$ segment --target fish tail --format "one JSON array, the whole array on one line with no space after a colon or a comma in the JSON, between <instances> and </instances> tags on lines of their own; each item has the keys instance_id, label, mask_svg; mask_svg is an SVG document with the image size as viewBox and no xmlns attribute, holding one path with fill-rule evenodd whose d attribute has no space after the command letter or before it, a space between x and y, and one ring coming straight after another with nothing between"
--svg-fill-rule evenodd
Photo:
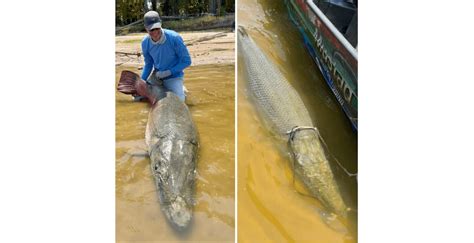
<instances>
[{"instance_id":1,"label":"fish tail","mask_svg":"<svg viewBox=\"0 0 474 243\"><path fill-rule=\"evenodd\" d=\"M156 97L151 90L151 86L147 85L147 83L141 79L139 75L133 72L127 70L123 70L121 74L120 81L119 79L117 90L122 93L131 95L136 96L142 96L148 99L148 100L152 105L157 101Z\"/></svg>"},{"instance_id":2,"label":"fish tail","mask_svg":"<svg viewBox=\"0 0 474 243\"><path fill-rule=\"evenodd\" d=\"M126 94L135 95L137 94L137 90L136 86L137 82L141 78L135 73L127 70L123 70L121 74L120 81L119 79L117 90L122 93Z\"/></svg>"}]
</instances>

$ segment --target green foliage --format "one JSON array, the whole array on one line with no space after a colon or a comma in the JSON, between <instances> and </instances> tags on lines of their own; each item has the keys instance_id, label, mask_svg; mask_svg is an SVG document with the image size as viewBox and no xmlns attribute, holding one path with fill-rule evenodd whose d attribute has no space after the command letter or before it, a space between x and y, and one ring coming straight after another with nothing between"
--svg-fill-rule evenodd
<instances>
[{"instance_id":1,"label":"green foliage","mask_svg":"<svg viewBox=\"0 0 474 243\"><path fill-rule=\"evenodd\" d=\"M200 16L204 14L224 15L227 13L231 13L235 12L235 0L159 0L161 6L156 10L163 16L172 16L176 17L195 16ZM116 25L119 26L127 25L143 18L144 12L144 0L116 0Z\"/></svg>"},{"instance_id":2,"label":"green foliage","mask_svg":"<svg viewBox=\"0 0 474 243\"><path fill-rule=\"evenodd\" d=\"M231 25L234 20L233 16L229 15L227 16L218 17L212 16L204 16L182 20L168 21L163 23L164 28L171 29L176 31L189 30L197 30L213 28L227 28Z\"/></svg>"},{"instance_id":3,"label":"green foliage","mask_svg":"<svg viewBox=\"0 0 474 243\"><path fill-rule=\"evenodd\" d=\"M227 13L231 13L235 12L235 0L225 0L225 10Z\"/></svg>"},{"instance_id":4,"label":"green foliage","mask_svg":"<svg viewBox=\"0 0 474 243\"><path fill-rule=\"evenodd\" d=\"M165 21L163 23L163 27L167 29L171 29L177 31L189 31L218 28L228 28L233 26L234 19L234 15L232 13L231 15L221 16L222 17L214 16L204 16L179 20ZM141 33L146 32L142 23L138 23L136 24L120 28L116 28L116 35L124 35L132 33ZM126 39L125 43L128 43Z\"/></svg>"},{"instance_id":5,"label":"green foliage","mask_svg":"<svg viewBox=\"0 0 474 243\"><path fill-rule=\"evenodd\" d=\"M143 0L116 0L116 25L125 25L136 21L142 18L144 13L143 6Z\"/></svg>"}]
</instances>

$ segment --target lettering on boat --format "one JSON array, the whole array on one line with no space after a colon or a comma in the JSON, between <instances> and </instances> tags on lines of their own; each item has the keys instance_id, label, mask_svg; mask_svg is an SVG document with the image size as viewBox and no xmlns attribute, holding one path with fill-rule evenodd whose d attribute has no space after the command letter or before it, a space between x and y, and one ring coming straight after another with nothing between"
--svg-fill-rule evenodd
<instances>
[{"instance_id":1,"label":"lettering on boat","mask_svg":"<svg viewBox=\"0 0 474 243\"><path fill-rule=\"evenodd\" d=\"M342 76L336 68L334 62L324 47L322 34L320 32L317 28L315 28L314 37L316 44L316 48L319 52L322 60L325 65L326 65L329 72L331 76L332 80L334 80L337 88L342 93L344 100L350 104L353 97L354 93L347 82L342 78ZM340 97L337 97L341 103Z\"/></svg>"}]
</instances>

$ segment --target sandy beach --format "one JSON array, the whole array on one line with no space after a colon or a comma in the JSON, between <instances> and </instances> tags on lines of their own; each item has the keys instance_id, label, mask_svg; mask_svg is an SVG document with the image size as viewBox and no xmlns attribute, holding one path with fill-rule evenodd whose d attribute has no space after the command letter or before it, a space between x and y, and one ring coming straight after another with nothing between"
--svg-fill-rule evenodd
<instances>
[{"instance_id":1,"label":"sandy beach","mask_svg":"<svg viewBox=\"0 0 474 243\"><path fill-rule=\"evenodd\" d=\"M192 59L192 66L211 64L231 64L235 63L235 33L230 31L229 29L225 29L221 30L189 31L179 32L187 46ZM130 66L139 68L143 66L143 58L141 54L141 40L147 33L134 33L123 36L116 36L116 48L115 52L116 58L116 66Z\"/></svg>"}]
</instances>

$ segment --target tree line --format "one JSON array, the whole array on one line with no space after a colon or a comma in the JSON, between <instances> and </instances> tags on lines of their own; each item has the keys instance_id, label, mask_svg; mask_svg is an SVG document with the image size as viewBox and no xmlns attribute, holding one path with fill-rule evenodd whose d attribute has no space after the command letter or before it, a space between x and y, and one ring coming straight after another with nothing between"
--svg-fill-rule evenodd
<instances>
[{"instance_id":1,"label":"tree line","mask_svg":"<svg viewBox=\"0 0 474 243\"><path fill-rule=\"evenodd\" d=\"M209 14L214 15L224 15L227 13L231 13L235 12L235 0L116 0L116 26L121 26L129 24L139 20L143 18L144 13L150 10L154 10L164 17L179 17L179 18L200 16Z\"/></svg>"}]
</instances>

